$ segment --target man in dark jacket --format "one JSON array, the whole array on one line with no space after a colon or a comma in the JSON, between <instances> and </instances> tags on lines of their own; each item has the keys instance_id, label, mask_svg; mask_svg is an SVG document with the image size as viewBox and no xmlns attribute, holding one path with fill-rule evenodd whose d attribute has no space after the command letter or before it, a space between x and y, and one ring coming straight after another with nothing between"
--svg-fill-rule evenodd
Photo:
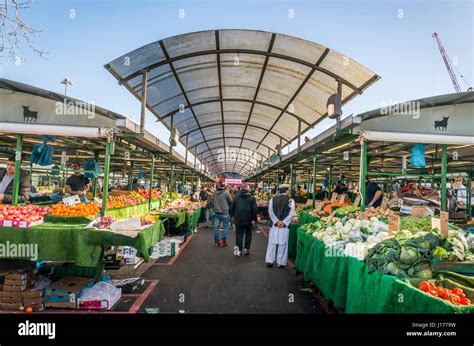
<instances>
[{"instance_id":1,"label":"man in dark jacket","mask_svg":"<svg viewBox=\"0 0 474 346\"><path fill-rule=\"evenodd\" d=\"M217 184L217 189L210 201L210 207L213 208L214 214L213 216L215 229L214 242L215 247L220 247L218 246L226 247L227 245L226 239L229 228L229 224L230 218L229 213L229 209L233 201L229 191L225 189L225 182L221 182ZM221 240L219 241L220 236L220 232L219 230L221 221L223 223L224 229Z\"/></svg>"},{"instance_id":2,"label":"man in dark jacket","mask_svg":"<svg viewBox=\"0 0 474 346\"><path fill-rule=\"evenodd\" d=\"M11 204L13 199L13 188L15 168L15 157L13 156L8 159L6 169L0 169L0 203L5 204ZM20 169L20 182L18 200L19 203L25 203L29 198L31 190L30 179L28 173Z\"/></svg>"},{"instance_id":3,"label":"man in dark jacket","mask_svg":"<svg viewBox=\"0 0 474 346\"><path fill-rule=\"evenodd\" d=\"M243 255L250 255L249 251L252 238L252 230L257 219L257 208L256 199L250 194L248 186L244 185L237 193L229 210L230 214L234 219L234 223L236 228L236 245L234 249L234 254L237 256L241 256L243 251ZM245 235L245 244L243 248L244 239Z\"/></svg>"}]
</instances>

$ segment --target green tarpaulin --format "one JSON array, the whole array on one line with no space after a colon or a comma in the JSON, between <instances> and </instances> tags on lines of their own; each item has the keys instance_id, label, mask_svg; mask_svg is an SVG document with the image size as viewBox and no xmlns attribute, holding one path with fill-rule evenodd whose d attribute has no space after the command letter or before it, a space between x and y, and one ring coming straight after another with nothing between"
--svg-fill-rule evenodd
<instances>
[{"instance_id":1,"label":"green tarpaulin","mask_svg":"<svg viewBox=\"0 0 474 346\"><path fill-rule=\"evenodd\" d=\"M161 221L157 221L155 224L139 232L136 238L134 238L105 231L100 231L84 228L86 224L63 224L46 222L40 225L25 229L9 227L0 227L0 244L30 244L37 245L38 254L36 258L31 258L31 256L23 256L21 257L35 261L46 261L73 262L76 266L91 267L96 267L99 263L102 246L112 245L115 246L130 246L136 248L145 260L149 260L148 249L163 238L165 230ZM19 255L11 256L5 254L4 258L19 258Z\"/></svg>"},{"instance_id":2,"label":"green tarpaulin","mask_svg":"<svg viewBox=\"0 0 474 346\"><path fill-rule=\"evenodd\" d=\"M291 222L289 226L289 232L288 251L288 255L291 256L296 256L297 240L297 228L299 227L299 223L295 223Z\"/></svg>"},{"instance_id":3,"label":"green tarpaulin","mask_svg":"<svg viewBox=\"0 0 474 346\"><path fill-rule=\"evenodd\" d=\"M187 213L183 211L184 212L172 213L168 213L154 212L151 214L160 216L160 218L172 218L176 219L176 222L175 227L179 227L185 223L186 222L187 214Z\"/></svg>"},{"instance_id":4,"label":"green tarpaulin","mask_svg":"<svg viewBox=\"0 0 474 346\"><path fill-rule=\"evenodd\" d=\"M187 221L188 229L192 231L193 230L197 227L201 214L201 208L198 208L198 209L193 212L195 213L189 214L187 216Z\"/></svg>"},{"instance_id":5,"label":"green tarpaulin","mask_svg":"<svg viewBox=\"0 0 474 346\"><path fill-rule=\"evenodd\" d=\"M438 298L433 297L421 291L406 281L390 275L385 275L376 271L369 274L367 264L352 257L344 256L341 250L337 250L326 246L323 242L306 233L299 227L297 233L297 256L295 262L295 268L299 271L304 273L305 280L313 282L328 300L332 301L336 307L342 308L347 313L474 313L474 307L455 306Z\"/></svg>"}]
</instances>

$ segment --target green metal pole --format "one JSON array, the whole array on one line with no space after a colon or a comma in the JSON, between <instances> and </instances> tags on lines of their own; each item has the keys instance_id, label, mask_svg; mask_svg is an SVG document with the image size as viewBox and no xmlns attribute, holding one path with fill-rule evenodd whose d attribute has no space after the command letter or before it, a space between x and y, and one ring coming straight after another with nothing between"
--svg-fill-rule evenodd
<instances>
[{"instance_id":1,"label":"green metal pole","mask_svg":"<svg viewBox=\"0 0 474 346\"><path fill-rule=\"evenodd\" d=\"M466 203L467 207L468 220L470 221L472 217L472 172L469 172L468 174L466 186L467 194L467 199Z\"/></svg>"},{"instance_id":2,"label":"green metal pole","mask_svg":"<svg viewBox=\"0 0 474 346\"><path fill-rule=\"evenodd\" d=\"M172 167L171 176L171 192L175 192L176 188L175 179L175 166L173 163Z\"/></svg>"},{"instance_id":3,"label":"green metal pole","mask_svg":"<svg viewBox=\"0 0 474 346\"><path fill-rule=\"evenodd\" d=\"M132 191L133 190L132 186L133 180L134 162L135 161L131 161L130 163L130 167L129 182L129 191Z\"/></svg>"},{"instance_id":4,"label":"green metal pole","mask_svg":"<svg viewBox=\"0 0 474 346\"><path fill-rule=\"evenodd\" d=\"M447 195L446 186L447 164L447 145L443 143L442 148L442 157L441 178L441 211L446 211L447 209Z\"/></svg>"},{"instance_id":5,"label":"green metal pole","mask_svg":"<svg viewBox=\"0 0 474 346\"><path fill-rule=\"evenodd\" d=\"M149 212L151 209L152 194L153 186L154 171L155 161L155 157L153 154L151 157L150 180L149 193L148 204L149 202Z\"/></svg>"},{"instance_id":6,"label":"green metal pole","mask_svg":"<svg viewBox=\"0 0 474 346\"><path fill-rule=\"evenodd\" d=\"M102 195L102 205L101 216L104 216L107 209L108 186L109 185L110 163L111 152L113 151L114 140L109 140L106 144L105 158L104 171L103 192Z\"/></svg>"},{"instance_id":7,"label":"green metal pole","mask_svg":"<svg viewBox=\"0 0 474 346\"><path fill-rule=\"evenodd\" d=\"M315 154L313 158L313 168L312 166L313 174L313 194L312 203L312 207L315 208L316 192L316 170L317 154Z\"/></svg>"},{"instance_id":8,"label":"green metal pole","mask_svg":"<svg viewBox=\"0 0 474 346\"><path fill-rule=\"evenodd\" d=\"M15 155L15 169L13 183L13 188L12 205L17 205L18 201L20 184L20 175L22 152L23 140L23 136L22 134L18 134L16 135L17 141Z\"/></svg>"},{"instance_id":9,"label":"green metal pole","mask_svg":"<svg viewBox=\"0 0 474 346\"><path fill-rule=\"evenodd\" d=\"M191 190L194 190L194 171L192 171L191 174Z\"/></svg>"},{"instance_id":10,"label":"green metal pole","mask_svg":"<svg viewBox=\"0 0 474 346\"><path fill-rule=\"evenodd\" d=\"M97 192L97 178L93 179L93 199L95 199ZM95 160L98 164L99 160L99 153L96 149L96 151L94 151L94 153Z\"/></svg>"},{"instance_id":11,"label":"green metal pole","mask_svg":"<svg viewBox=\"0 0 474 346\"><path fill-rule=\"evenodd\" d=\"M329 193L332 193L332 165L330 165L329 168Z\"/></svg>"},{"instance_id":12,"label":"green metal pole","mask_svg":"<svg viewBox=\"0 0 474 346\"><path fill-rule=\"evenodd\" d=\"M292 196L293 194L294 175L294 170L293 163L291 163L290 166L290 188L289 195Z\"/></svg>"},{"instance_id":13,"label":"green metal pole","mask_svg":"<svg viewBox=\"0 0 474 346\"><path fill-rule=\"evenodd\" d=\"M367 143L365 140L361 142L361 159L360 157L361 163L360 185L360 197L361 195L360 204L360 210L363 211L365 210L366 200L366 187L367 165Z\"/></svg>"}]
</instances>

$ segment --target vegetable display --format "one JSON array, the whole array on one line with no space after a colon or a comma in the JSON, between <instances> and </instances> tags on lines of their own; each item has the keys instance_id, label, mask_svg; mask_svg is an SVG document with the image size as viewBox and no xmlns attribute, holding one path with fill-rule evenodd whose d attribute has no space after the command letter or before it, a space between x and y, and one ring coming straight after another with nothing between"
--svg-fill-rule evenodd
<instances>
[{"instance_id":1,"label":"vegetable display","mask_svg":"<svg viewBox=\"0 0 474 346\"><path fill-rule=\"evenodd\" d=\"M440 286L436 286L436 284L432 281L421 281L418 288L424 292L447 301L455 305L462 305L466 306L472 304L470 299L466 297L465 293L461 288L457 287L453 288L452 290L448 288L444 288Z\"/></svg>"},{"instance_id":2,"label":"vegetable display","mask_svg":"<svg viewBox=\"0 0 474 346\"><path fill-rule=\"evenodd\" d=\"M438 233L434 232L420 232L414 236L408 231L399 231L395 237L383 241L370 250L365 260L369 266L369 273L377 270L385 274L390 274L399 277L408 277L431 278L433 274L433 268L431 262L434 259L456 262L468 260L472 257L468 250L466 240L464 236L461 232L450 231L447 239L442 239Z\"/></svg>"},{"instance_id":3,"label":"vegetable display","mask_svg":"<svg viewBox=\"0 0 474 346\"><path fill-rule=\"evenodd\" d=\"M373 217L382 218L387 218L393 215L398 215L399 213L395 211L388 209L382 209L381 207L373 208L375 207L372 207L365 209L365 215L369 218ZM359 217L360 215L360 211L355 212L355 217Z\"/></svg>"},{"instance_id":4,"label":"vegetable display","mask_svg":"<svg viewBox=\"0 0 474 346\"><path fill-rule=\"evenodd\" d=\"M350 206L345 206L338 209L337 212L339 214L345 215L349 215L353 214L358 211L359 211L359 207L354 207L356 206L348 205Z\"/></svg>"}]
</instances>

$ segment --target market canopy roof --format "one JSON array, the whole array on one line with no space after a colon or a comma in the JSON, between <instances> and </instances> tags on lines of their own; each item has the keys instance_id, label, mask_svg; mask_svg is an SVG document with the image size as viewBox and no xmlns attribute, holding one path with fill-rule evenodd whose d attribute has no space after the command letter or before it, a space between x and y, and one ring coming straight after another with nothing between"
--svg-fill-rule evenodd
<instances>
[{"instance_id":1,"label":"market canopy roof","mask_svg":"<svg viewBox=\"0 0 474 346\"><path fill-rule=\"evenodd\" d=\"M267 159L279 144L286 145L327 116L327 101L330 95L340 91L343 104L354 98L380 77L360 64L342 54L318 44L287 35L251 30L210 30L175 36L154 42L123 55L105 66L131 93L141 100L143 85L147 82L147 108L169 129L175 127L179 130L182 142L206 164L212 173L237 172L246 175L263 160ZM230 155L229 150L249 149L249 158L242 160L242 155Z\"/></svg>"}]
</instances>

